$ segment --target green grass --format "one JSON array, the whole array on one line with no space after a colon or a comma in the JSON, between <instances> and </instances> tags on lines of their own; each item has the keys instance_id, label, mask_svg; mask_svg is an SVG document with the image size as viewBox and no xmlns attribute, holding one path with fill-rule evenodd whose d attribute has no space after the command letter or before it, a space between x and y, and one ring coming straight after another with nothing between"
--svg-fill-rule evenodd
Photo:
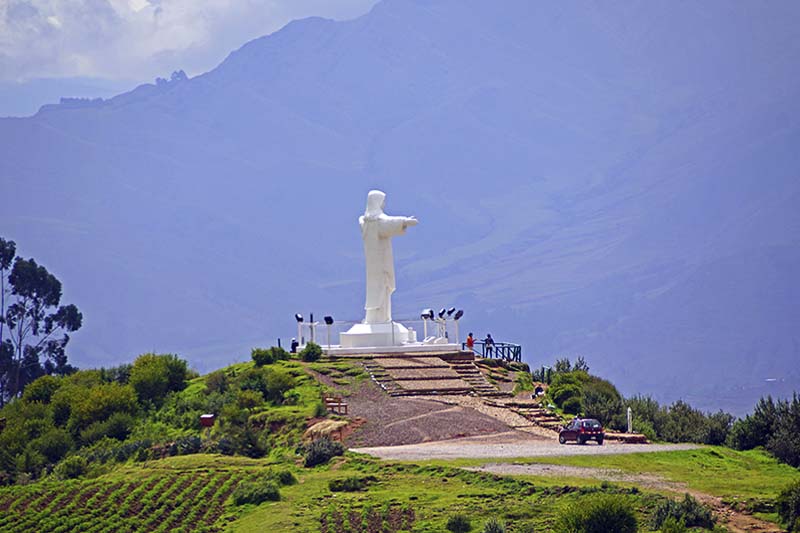
<instances>
[{"instance_id":1,"label":"green grass","mask_svg":"<svg viewBox=\"0 0 800 533\"><path fill-rule=\"evenodd\" d=\"M708 447L693 450L612 455L551 457L523 459L519 461L600 468L615 468L632 474L645 473L656 474L666 480L685 484L689 488L730 500L760 498L773 499L783 487L800 477L800 471L779 462L762 451L756 450L741 452L722 447Z\"/></svg>"},{"instance_id":2,"label":"green grass","mask_svg":"<svg viewBox=\"0 0 800 533\"><path fill-rule=\"evenodd\" d=\"M644 524L658 497L610 485L601 488L600 482L580 481L580 485L573 485L560 478L557 483L542 484L442 466L421 466L410 464L383 464L351 455L334 466L321 467L302 471L299 476L299 484L281 489L282 501L262 504L231 524L231 530L244 533L263 531L285 531L308 532L319 531L320 517L331 509L342 509L361 514L365 507L411 507L416 517L413 532L444 531L444 525L451 514L462 513L470 516L478 532L489 517L497 517L514 526L508 531L551 530L561 509L596 491L613 492L630 501L639 512ZM373 474L379 481L369 483L365 490L352 493L330 492L329 480L364 474Z\"/></svg>"}]
</instances>

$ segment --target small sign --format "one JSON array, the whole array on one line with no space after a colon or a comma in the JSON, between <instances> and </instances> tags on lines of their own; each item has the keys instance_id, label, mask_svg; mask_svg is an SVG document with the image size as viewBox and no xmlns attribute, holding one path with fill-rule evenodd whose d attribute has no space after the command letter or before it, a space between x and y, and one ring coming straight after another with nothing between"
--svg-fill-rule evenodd
<instances>
[{"instance_id":1,"label":"small sign","mask_svg":"<svg viewBox=\"0 0 800 533\"><path fill-rule=\"evenodd\" d=\"M202 427L212 427L214 424L215 419L215 415L213 414L204 414L200 416L200 423Z\"/></svg>"}]
</instances>

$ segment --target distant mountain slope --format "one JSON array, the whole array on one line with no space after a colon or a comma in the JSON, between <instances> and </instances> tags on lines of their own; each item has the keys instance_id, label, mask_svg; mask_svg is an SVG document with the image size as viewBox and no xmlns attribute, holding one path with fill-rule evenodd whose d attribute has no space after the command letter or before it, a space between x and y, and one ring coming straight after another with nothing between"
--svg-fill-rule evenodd
<instances>
[{"instance_id":1,"label":"distant mountain slope","mask_svg":"<svg viewBox=\"0 0 800 533\"><path fill-rule=\"evenodd\" d=\"M524 344L527 360L538 366L556 355L582 353L596 369L632 392L650 392L666 400L689 395L708 408L752 403L769 377L799 389L798 298L800 149L800 39L795 31L800 15L797 3L749 4L646 2L617 9L588 2L550 5L523 1L385 0L362 18L346 22L307 18L243 46L207 75L157 86L146 85L97 105L47 106L31 119L0 119L0 186L8 199L0 215L1 232L56 272L86 317L86 326L74 339L73 356L79 363L109 364L147 349L177 350L205 369L239 358L250 346L293 334L292 313L305 309L357 320L363 300L361 244L355 222L369 188L380 187L388 192L388 212L417 215L423 224L395 243L399 271L395 307L402 316L416 315L420 307L458 304L467 310L463 328Z\"/></svg>"}]
</instances>

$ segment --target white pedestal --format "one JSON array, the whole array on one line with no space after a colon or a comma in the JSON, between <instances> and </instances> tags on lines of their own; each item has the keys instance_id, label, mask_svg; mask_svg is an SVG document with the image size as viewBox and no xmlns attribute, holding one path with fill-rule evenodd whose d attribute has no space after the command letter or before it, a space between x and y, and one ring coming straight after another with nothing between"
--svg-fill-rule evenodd
<instances>
[{"instance_id":1,"label":"white pedestal","mask_svg":"<svg viewBox=\"0 0 800 533\"><path fill-rule=\"evenodd\" d=\"M356 324L350 328L347 332L340 334L340 348L347 348L378 347L402 346L411 343L417 343L416 333L413 329L409 329L397 322L388 322L377 324Z\"/></svg>"}]
</instances>

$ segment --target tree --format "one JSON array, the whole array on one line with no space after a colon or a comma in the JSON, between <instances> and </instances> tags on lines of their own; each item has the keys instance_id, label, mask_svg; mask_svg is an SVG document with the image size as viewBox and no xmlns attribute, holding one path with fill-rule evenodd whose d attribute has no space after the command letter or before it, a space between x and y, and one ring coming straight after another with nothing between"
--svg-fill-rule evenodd
<instances>
[{"instance_id":1,"label":"tree","mask_svg":"<svg viewBox=\"0 0 800 533\"><path fill-rule=\"evenodd\" d=\"M0 239L0 279L2 290L0 325L3 329L3 335L0 353L0 382L3 386L2 401L19 395L27 383L44 374L66 375L75 370L68 364L65 349L70 338L68 333L78 330L82 324L82 316L75 305L60 305L62 290L61 282L44 267L37 264L35 260L16 257L8 277L8 288L6 288L5 272L15 252L15 246L13 242ZM5 308L9 295L13 300Z\"/></svg>"},{"instance_id":2,"label":"tree","mask_svg":"<svg viewBox=\"0 0 800 533\"><path fill-rule=\"evenodd\" d=\"M9 296L10 288L6 288L6 281L7 273L12 264L14 258L16 254L16 245L14 241L7 241L0 237L0 407L4 404L8 382L11 373L13 358L13 347L8 339L4 338L5 328L4 320L6 307L6 297Z\"/></svg>"}]
</instances>

